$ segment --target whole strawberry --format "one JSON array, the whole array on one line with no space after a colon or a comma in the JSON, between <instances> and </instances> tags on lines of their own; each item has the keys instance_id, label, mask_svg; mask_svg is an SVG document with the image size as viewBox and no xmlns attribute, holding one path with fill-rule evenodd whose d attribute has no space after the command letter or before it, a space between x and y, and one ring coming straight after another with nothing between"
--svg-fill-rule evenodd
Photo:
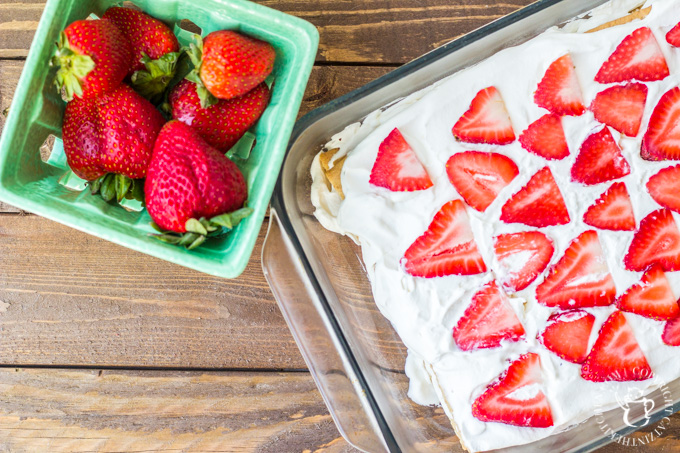
<instances>
[{"instance_id":1,"label":"whole strawberry","mask_svg":"<svg viewBox=\"0 0 680 453\"><path fill-rule=\"evenodd\" d=\"M268 104L270 97L270 91L266 84L262 83L244 95L230 100L219 100L217 104L202 109L195 83L185 79L173 88L169 96L169 102L173 118L192 126L210 145L224 153L237 143L240 138L257 122Z\"/></svg>"},{"instance_id":2,"label":"whole strawberry","mask_svg":"<svg viewBox=\"0 0 680 453\"><path fill-rule=\"evenodd\" d=\"M145 185L145 198L148 212L159 228L177 233L190 233L185 236L164 235L159 238L172 242L179 243L193 248L202 242L208 234L221 226L232 227L239 219L232 224L228 216L222 216L242 207L247 197L247 188L245 179L236 165L219 151L209 145L195 129L179 121L174 120L167 123L160 132L154 147L153 156L148 169Z\"/></svg>"},{"instance_id":3,"label":"whole strawberry","mask_svg":"<svg viewBox=\"0 0 680 453\"><path fill-rule=\"evenodd\" d=\"M65 100L70 101L75 97L92 98L117 88L122 82L126 75L131 61L132 52L130 44L124 35L113 23L106 20L79 20L71 24L61 33L57 46L57 51L51 60L51 64L60 67L56 75L55 84Z\"/></svg>"}]
</instances>

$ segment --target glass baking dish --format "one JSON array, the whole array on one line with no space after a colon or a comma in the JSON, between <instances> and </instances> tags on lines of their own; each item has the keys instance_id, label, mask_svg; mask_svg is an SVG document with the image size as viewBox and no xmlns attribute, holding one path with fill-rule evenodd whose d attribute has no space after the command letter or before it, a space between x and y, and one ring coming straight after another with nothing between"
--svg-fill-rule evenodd
<instances>
[{"instance_id":1,"label":"glass baking dish","mask_svg":"<svg viewBox=\"0 0 680 453\"><path fill-rule=\"evenodd\" d=\"M607 0L542 0L436 49L363 87L309 113L296 124L272 201L269 228L262 255L264 273L331 414L345 439L359 449L370 452L461 451L461 447L447 417L441 408L418 406L407 397L408 380L403 369L407 352L396 332L375 306L359 248L352 240L324 229L313 215L314 209L310 200L310 164L331 136L375 111L461 69L476 63L504 48L522 43L552 26L561 24L598 6ZM494 451L511 453L544 451L559 452L590 451L613 441L623 442L622 436L637 429L624 423L623 408L597 414L597 424L592 418L570 430L530 444ZM655 411L647 416L649 429L679 408L680 384L679 378L647 397L655 401ZM638 421L645 417L643 406L634 406L628 414L628 420ZM669 393L677 398L671 401L667 397Z\"/></svg>"}]
</instances>

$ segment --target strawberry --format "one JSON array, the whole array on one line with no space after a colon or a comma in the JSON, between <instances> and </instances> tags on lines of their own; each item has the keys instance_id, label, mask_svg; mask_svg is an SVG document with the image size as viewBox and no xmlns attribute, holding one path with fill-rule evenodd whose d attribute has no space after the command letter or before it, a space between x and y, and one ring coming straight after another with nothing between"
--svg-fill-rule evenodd
<instances>
[{"instance_id":1,"label":"strawberry","mask_svg":"<svg viewBox=\"0 0 680 453\"><path fill-rule=\"evenodd\" d=\"M633 137L638 135L644 112L648 91L647 86L640 83L631 83L621 86L612 86L599 93L591 104L590 109L594 114L596 120L611 127L621 133L628 136Z\"/></svg>"},{"instance_id":2,"label":"strawberry","mask_svg":"<svg viewBox=\"0 0 680 453\"><path fill-rule=\"evenodd\" d=\"M591 134L583 143L571 171L571 175L572 181L581 183L587 185L593 185L623 177L630 173L630 165L621 153L621 150L606 125L603 129L596 133Z\"/></svg>"},{"instance_id":3,"label":"strawberry","mask_svg":"<svg viewBox=\"0 0 680 453\"><path fill-rule=\"evenodd\" d=\"M675 87L664 94L655 108L650 118L648 128L643 138L641 149L641 157L646 160L654 161L667 160L680 160L680 87Z\"/></svg>"},{"instance_id":4,"label":"strawberry","mask_svg":"<svg viewBox=\"0 0 680 453\"><path fill-rule=\"evenodd\" d=\"M90 98L99 96L116 88L121 84L126 75L130 64L132 53L130 44L126 37L112 22L105 20L80 20L72 23L61 33L57 45L57 51L49 63L60 68L56 74L55 85L66 101L71 101L74 97Z\"/></svg>"},{"instance_id":5,"label":"strawberry","mask_svg":"<svg viewBox=\"0 0 680 453\"><path fill-rule=\"evenodd\" d=\"M179 121L174 120L167 123L158 135L149 167L145 187L146 206L150 216L160 228L179 233L190 232L185 236L175 237L180 245L187 245L192 248L200 244L210 232L219 226L233 226L232 224L224 225L225 215L242 207L247 197L246 181L238 167L219 151L209 145L196 130ZM172 242L172 235L164 235L159 238Z\"/></svg>"},{"instance_id":6,"label":"strawberry","mask_svg":"<svg viewBox=\"0 0 680 453\"><path fill-rule=\"evenodd\" d=\"M534 100L537 105L546 109L553 114L561 116L568 115L578 116L583 114L585 111L581 90L570 54L566 54L552 63L547 70L543 78L540 82L534 95Z\"/></svg>"},{"instance_id":7,"label":"strawberry","mask_svg":"<svg viewBox=\"0 0 680 453\"><path fill-rule=\"evenodd\" d=\"M601 229L619 231L634 231L636 224L632 204L624 182L615 182L612 186L597 199L593 205L589 207L583 218L585 224Z\"/></svg>"},{"instance_id":8,"label":"strawberry","mask_svg":"<svg viewBox=\"0 0 680 453\"><path fill-rule=\"evenodd\" d=\"M270 90L264 82L243 96L229 100L219 100L216 104L206 108L201 107L196 88L196 84L185 79L176 85L171 91L168 99L173 118L192 126L211 146L223 152L227 152L258 120L267 106L270 98Z\"/></svg>"},{"instance_id":9,"label":"strawberry","mask_svg":"<svg viewBox=\"0 0 680 453\"><path fill-rule=\"evenodd\" d=\"M395 127L380 145L377 157L370 174L369 183L397 192L408 192L428 189L434 185L414 151L406 141L399 130Z\"/></svg>"},{"instance_id":10,"label":"strawberry","mask_svg":"<svg viewBox=\"0 0 680 453\"><path fill-rule=\"evenodd\" d=\"M641 221L639 229L635 234L624 260L626 269L634 271L643 271L652 264L660 264L663 270L667 272L680 270L680 232L670 210L661 209L651 213Z\"/></svg>"},{"instance_id":11,"label":"strawberry","mask_svg":"<svg viewBox=\"0 0 680 453\"><path fill-rule=\"evenodd\" d=\"M622 295L616 300L616 304L619 309L657 320L670 320L680 315L680 308L674 296L668 280L662 268L657 264L653 264L642 276L641 282L632 286Z\"/></svg>"},{"instance_id":12,"label":"strawberry","mask_svg":"<svg viewBox=\"0 0 680 453\"><path fill-rule=\"evenodd\" d=\"M531 177L527 184L507 201L503 207L500 219L506 223L522 223L530 226L541 227L556 225L561 225L569 223L570 219L564 200L551 172L549 167L544 167Z\"/></svg>"},{"instance_id":13,"label":"strawberry","mask_svg":"<svg viewBox=\"0 0 680 453\"><path fill-rule=\"evenodd\" d=\"M679 23L669 31L666 36L666 39L668 43L676 47L680 47L680 23Z\"/></svg>"},{"instance_id":14,"label":"strawberry","mask_svg":"<svg viewBox=\"0 0 680 453\"><path fill-rule=\"evenodd\" d=\"M540 357L535 353L526 353L511 363L505 373L498 377L497 381L489 385L484 392L474 402L472 406L472 413L475 418L485 422L498 422L518 426L540 428L553 426L552 412L548 401L543 391L537 388L529 388L530 395L524 395L520 397L512 397L514 393L530 386L534 387L541 384L542 380Z\"/></svg>"},{"instance_id":15,"label":"strawberry","mask_svg":"<svg viewBox=\"0 0 680 453\"><path fill-rule=\"evenodd\" d=\"M507 295L497 286L496 281L491 281L472 297L472 301L456 325L453 330L453 338L460 349L464 351L499 347L504 341L511 342L517 341L523 338L525 334L524 329L508 300Z\"/></svg>"},{"instance_id":16,"label":"strawberry","mask_svg":"<svg viewBox=\"0 0 680 453\"><path fill-rule=\"evenodd\" d=\"M670 74L665 58L651 30L645 26L634 31L623 40L600 69L595 78L596 82L606 84L636 80L644 82L662 80Z\"/></svg>"},{"instance_id":17,"label":"strawberry","mask_svg":"<svg viewBox=\"0 0 680 453\"><path fill-rule=\"evenodd\" d=\"M504 275L500 280L504 288L510 291L520 291L529 286L546 267L552 258L554 251L553 242L544 234L537 231L528 231L511 234L501 234L494 239L494 248L495 254Z\"/></svg>"},{"instance_id":18,"label":"strawberry","mask_svg":"<svg viewBox=\"0 0 680 453\"><path fill-rule=\"evenodd\" d=\"M464 203L459 200L453 200L443 205L433 219L427 230L406 250L403 260L406 272L413 276L429 278L451 275L470 275L486 272L486 266L475 242Z\"/></svg>"},{"instance_id":19,"label":"strawberry","mask_svg":"<svg viewBox=\"0 0 680 453\"><path fill-rule=\"evenodd\" d=\"M623 313L615 310L603 324L600 330L599 335L590 353L583 364L581 370L581 375L584 379L595 382L616 381L639 381L653 378L653 373Z\"/></svg>"},{"instance_id":20,"label":"strawberry","mask_svg":"<svg viewBox=\"0 0 680 453\"><path fill-rule=\"evenodd\" d=\"M453 127L452 131L455 138L468 143L480 143L504 145L511 143L515 140L515 135L511 121L500 93L495 87L491 86L478 92L472 101L468 111L459 119Z\"/></svg>"},{"instance_id":21,"label":"strawberry","mask_svg":"<svg viewBox=\"0 0 680 453\"><path fill-rule=\"evenodd\" d=\"M509 158L501 154L476 151L467 151L452 155L445 166L450 181L463 198L473 209L482 212L492 203L500 192L516 177L519 172L517 165Z\"/></svg>"},{"instance_id":22,"label":"strawberry","mask_svg":"<svg viewBox=\"0 0 680 453\"><path fill-rule=\"evenodd\" d=\"M592 230L584 232L570 243L563 256L551 269L543 282L536 287L536 295L538 302L549 307L557 307L565 309L610 305L614 300L616 295L616 289L605 260L597 233Z\"/></svg>"},{"instance_id":23,"label":"strawberry","mask_svg":"<svg viewBox=\"0 0 680 453\"><path fill-rule=\"evenodd\" d=\"M651 197L662 206L680 213L680 165L672 167L665 168L649 178L646 186Z\"/></svg>"},{"instance_id":24,"label":"strawberry","mask_svg":"<svg viewBox=\"0 0 680 453\"><path fill-rule=\"evenodd\" d=\"M589 340L593 325L595 321L595 316L583 310L570 310L570 311L559 313L555 313L548 318L544 331L539 335L539 339L546 348L561 358L572 363L580 364L584 362L588 354L588 348Z\"/></svg>"},{"instance_id":25,"label":"strawberry","mask_svg":"<svg viewBox=\"0 0 680 453\"><path fill-rule=\"evenodd\" d=\"M662 341L666 344L670 346L680 346L680 317L677 317L666 322L662 336Z\"/></svg>"},{"instance_id":26,"label":"strawberry","mask_svg":"<svg viewBox=\"0 0 680 453\"><path fill-rule=\"evenodd\" d=\"M540 118L529 126L519 137L519 141L523 148L530 152L549 160L560 160L566 157L570 154L563 127L561 117L557 115L549 113Z\"/></svg>"}]
</instances>

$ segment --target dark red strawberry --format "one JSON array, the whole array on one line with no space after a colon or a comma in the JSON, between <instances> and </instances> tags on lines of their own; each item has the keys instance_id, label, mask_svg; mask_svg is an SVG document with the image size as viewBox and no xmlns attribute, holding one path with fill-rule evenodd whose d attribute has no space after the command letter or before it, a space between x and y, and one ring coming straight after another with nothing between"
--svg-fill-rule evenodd
<instances>
[{"instance_id":1,"label":"dark red strawberry","mask_svg":"<svg viewBox=\"0 0 680 453\"><path fill-rule=\"evenodd\" d=\"M634 271L643 271L652 264L660 264L663 270L667 272L680 270L680 232L670 210L661 209L651 213L641 221L639 229L635 234L624 260L626 269Z\"/></svg>"},{"instance_id":2,"label":"dark red strawberry","mask_svg":"<svg viewBox=\"0 0 680 453\"><path fill-rule=\"evenodd\" d=\"M502 190L516 177L519 172L517 165L509 158L501 154L476 151L467 151L452 155L445 166L450 181L469 206L483 213Z\"/></svg>"},{"instance_id":3,"label":"dark red strawberry","mask_svg":"<svg viewBox=\"0 0 680 453\"><path fill-rule=\"evenodd\" d=\"M270 98L270 89L263 83L244 95L230 100L219 100L218 103L207 108L201 107L199 98L196 89L196 84L187 80L183 80L171 90L168 100L170 105L173 118L192 126L213 147L223 152L227 151L238 142L241 137L257 122L267 106Z\"/></svg>"},{"instance_id":4,"label":"dark red strawberry","mask_svg":"<svg viewBox=\"0 0 680 453\"><path fill-rule=\"evenodd\" d=\"M469 110L457 121L452 130L454 136L459 140L470 143L480 143L504 145L511 143L515 140L515 136L512 123L500 93L495 87L491 86L479 92L472 101Z\"/></svg>"},{"instance_id":5,"label":"dark red strawberry","mask_svg":"<svg viewBox=\"0 0 680 453\"><path fill-rule=\"evenodd\" d=\"M632 204L624 182L616 182L596 200L594 204L588 208L583 219L586 224L600 229L620 231L634 231L636 224Z\"/></svg>"},{"instance_id":6,"label":"dark red strawberry","mask_svg":"<svg viewBox=\"0 0 680 453\"><path fill-rule=\"evenodd\" d=\"M75 97L90 98L95 97L119 87L126 75L131 61L131 46L124 34L111 22L106 20L80 20L72 23L61 33L57 47L57 52L50 62L54 66L58 66L55 82L57 89L68 102Z\"/></svg>"},{"instance_id":7,"label":"dark red strawberry","mask_svg":"<svg viewBox=\"0 0 680 453\"><path fill-rule=\"evenodd\" d=\"M670 73L664 56L651 30L645 26L636 30L623 40L600 69L594 81L605 84L635 80L647 82L661 80L667 77Z\"/></svg>"},{"instance_id":8,"label":"dark red strawberry","mask_svg":"<svg viewBox=\"0 0 680 453\"><path fill-rule=\"evenodd\" d=\"M559 160L565 158L570 154L563 127L561 117L554 114L547 114L542 117L530 125L519 137L519 141L523 148L530 152L550 160Z\"/></svg>"},{"instance_id":9,"label":"dark red strawberry","mask_svg":"<svg viewBox=\"0 0 680 453\"><path fill-rule=\"evenodd\" d=\"M647 86L640 83L631 83L621 86L613 86L597 94L596 98L590 106L590 110L594 113L595 119L602 123L611 127L621 133L628 136L633 137L638 135L644 112L648 91Z\"/></svg>"},{"instance_id":10,"label":"dark red strawberry","mask_svg":"<svg viewBox=\"0 0 680 453\"><path fill-rule=\"evenodd\" d=\"M588 345L593 325L595 321L595 316L583 310L570 310L570 311L559 313L555 313L548 318L545 330L540 334L539 338L542 344L549 350L564 360L574 363L580 364L584 362L588 354Z\"/></svg>"},{"instance_id":11,"label":"dark red strawberry","mask_svg":"<svg viewBox=\"0 0 680 453\"><path fill-rule=\"evenodd\" d=\"M380 145L377 157L370 174L369 182L374 185L398 192L408 192L428 189L433 185L429 176L413 150L396 127L383 141Z\"/></svg>"},{"instance_id":12,"label":"dark red strawberry","mask_svg":"<svg viewBox=\"0 0 680 453\"><path fill-rule=\"evenodd\" d=\"M647 130L642 141L641 154L643 159L652 161L671 160L680 160L680 86L670 90L663 95L652 113Z\"/></svg>"},{"instance_id":13,"label":"dark red strawberry","mask_svg":"<svg viewBox=\"0 0 680 453\"><path fill-rule=\"evenodd\" d=\"M596 232L590 230L583 233L571 242L560 261L552 267L544 281L536 289L536 295L538 302L549 307L558 307L562 309L566 309L608 305L615 301L616 288L603 255L602 249Z\"/></svg>"},{"instance_id":14,"label":"dark red strawberry","mask_svg":"<svg viewBox=\"0 0 680 453\"><path fill-rule=\"evenodd\" d=\"M564 200L551 172L549 167L544 167L531 177L527 184L503 205L500 219L506 223L522 223L530 226L541 227L556 225L561 225L569 223L570 219Z\"/></svg>"},{"instance_id":15,"label":"dark red strawberry","mask_svg":"<svg viewBox=\"0 0 680 453\"><path fill-rule=\"evenodd\" d=\"M583 364L581 370L581 375L584 379L595 382L616 381L639 381L653 378L653 373L623 313L615 310L602 325L597 339L590 353Z\"/></svg>"},{"instance_id":16,"label":"dark red strawberry","mask_svg":"<svg viewBox=\"0 0 680 453\"><path fill-rule=\"evenodd\" d=\"M666 36L666 39L668 43L676 47L680 47L680 23L679 23L669 31Z\"/></svg>"},{"instance_id":17,"label":"dark red strawberry","mask_svg":"<svg viewBox=\"0 0 680 453\"><path fill-rule=\"evenodd\" d=\"M666 344L670 346L680 346L680 316L666 322L662 336L662 341Z\"/></svg>"},{"instance_id":18,"label":"dark red strawberry","mask_svg":"<svg viewBox=\"0 0 680 453\"><path fill-rule=\"evenodd\" d=\"M559 116L570 115L579 116L585 112L585 108L582 97L581 90L570 54L566 54L552 63L547 70L534 95L534 100L537 105L546 109L550 112Z\"/></svg>"},{"instance_id":19,"label":"dark red strawberry","mask_svg":"<svg viewBox=\"0 0 680 453\"><path fill-rule=\"evenodd\" d=\"M486 272L486 266L475 242L464 203L458 199L445 203L434 217L428 228L405 252L403 261L406 272L413 276L429 278L450 275L471 275Z\"/></svg>"},{"instance_id":20,"label":"dark red strawberry","mask_svg":"<svg viewBox=\"0 0 680 453\"><path fill-rule=\"evenodd\" d=\"M543 391L534 386L542 384L542 374L539 354L533 353L528 353L521 356L509 366L505 373L500 376L496 382L490 384L482 395L475 400L472 406L472 413L475 418L485 422L498 422L518 426L540 428L553 426L553 420L550 405ZM513 393L530 386L526 395L513 397Z\"/></svg>"},{"instance_id":21,"label":"dark red strawberry","mask_svg":"<svg viewBox=\"0 0 680 453\"><path fill-rule=\"evenodd\" d=\"M494 239L494 246L495 254L504 275L499 279L504 288L510 291L520 291L532 283L544 270L552 258L554 251L553 242L544 234L537 231L528 231L511 234L501 234Z\"/></svg>"},{"instance_id":22,"label":"dark red strawberry","mask_svg":"<svg viewBox=\"0 0 680 453\"><path fill-rule=\"evenodd\" d=\"M664 168L650 178L646 185L649 193L652 198L663 207L664 207L680 213L680 165L672 167Z\"/></svg>"},{"instance_id":23,"label":"dark red strawberry","mask_svg":"<svg viewBox=\"0 0 680 453\"><path fill-rule=\"evenodd\" d=\"M460 350L467 351L477 349L494 348L500 346L503 341L511 342L518 341L526 335L522 325L509 302L507 295L497 286L496 281L491 281L472 297L472 301L456 325L453 330L453 337Z\"/></svg>"},{"instance_id":24,"label":"dark red strawberry","mask_svg":"<svg viewBox=\"0 0 680 453\"><path fill-rule=\"evenodd\" d=\"M579 182L586 185L593 185L623 177L630 173L630 166L625 157L621 154L621 150L606 125L602 130L589 136L582 145L579 153L571 170L572 181Z\"/></svg>"},{"instance_id":25,"label":"dark red strawberry","mask_svg":"<svg viewBox=\"0 0 680 453\"><path fill-rule=\"evenodd\" d=\"M616 304L619 309L657 320L670 320L680 315L680 308L674 296L669 282L662 268L658 264L654 264L643 274L641 282L632 286L622 295L617 299Z\"/></svg>"}]
</instances>

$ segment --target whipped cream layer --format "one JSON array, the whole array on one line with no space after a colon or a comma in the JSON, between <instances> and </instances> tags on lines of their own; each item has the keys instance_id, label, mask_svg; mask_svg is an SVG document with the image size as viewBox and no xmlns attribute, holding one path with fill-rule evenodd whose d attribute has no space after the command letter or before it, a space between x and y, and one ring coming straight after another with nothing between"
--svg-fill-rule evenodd
<instances>
[{"instance_id":1,"label":"whipped cream layer","mask_svg":"<svg viewBox=\"0 0 680 453\"><path fill-rule=\"evenodd\" d=\"M630 139L609 128L631 167L631 174L615 181L624 181L630 194L637 224L651 212L661 208L647 193L645 185L651 175L678 162L651 162L640 159L640 145L654 106L665 92L680 84L680 49L669 46L664 35L680 21L680 4L675 0L647 1L653 10L645 19L587 34L582 32L627 14L640 1L612 1L593 11L588 19L579 19L560 29L554 27L524 44L504 50L484 61L448 77L384 110L377 111L334 137L326 148L341 148L335 159L347 154L342 173L343 200L326 185L317 158L312 167L313 184L311 197L319 220L327 229L350 236L360 245L375 301L380 310L391 322L410 352L409 377L419 381L411 386L416 400L431 401L431 394L425 387L431 377L437 384L435 388L466 449L481 451L528 443L566 429L595 415L594 394L603 408L616 407L617 395L624 395L630 386L650 392L661 383L680 378L680 347L667 347L661 340L664 323L631 314L625 315L656 377L644 382L589 382L580 377L580 366L563 360L543 347L536 339L555 310L536 303L535 289L545 276L540 276L527 288L511 295L511 302L527 333L524 341L503 343L502 347L465 352L458 349L452 337L452 329L483 284L503 275L493 251L493 238L499 234L537 230L524 224L507 224L499 220L502 206L541 168L549 166L565 200L571 220L569 224L538 229L551 238L556 250L548 268L560 259L570 242L586 229L597 231L618 295L640 280L642 273L626 271L622 262L635 232L598 230L583 223L583 214L614 181L588 186L571 182L570 171L584 139L603 128L589 111L578 117L564 117L563 124L571 155L560 161L548 161L523 149L518 141L506 146L475 145L454 140L451 126L465 113L477 91L494 85L502 95L517 136L547 111L533 104L533 94L551 62L570 52L586 106L608 86L594 82L595 75L617 46L630 33L643 26L651 28L665 56L671 75L662 81L646 83L649 93L639 136ZM504 189L484 213L467 208L476 242L490 272L478 275L419 278L408 275L400 263L407 248L427 229L436 212L448 201L461 198L448 179L444 166L451 155L468 150L492 151L506 155L516 163L521 173ZM472 402L508 367L509 363L528 351L540 354L543 376L541 388L550 402L555 426L548 428L528 428L479 421L471 415ZM369 184L369 176L382 141L397 127L426 169L434 184L431 189L413 192L394 192ZM612 306L584 309L596 316L589 347L593 345L603 322L616 308ZM680 272L666 273L677 299L680 295ZM420 362L429 374L415 371ZM674 213L675 222L680 225L680 216Z\"/></svg>"}]
</instances>

